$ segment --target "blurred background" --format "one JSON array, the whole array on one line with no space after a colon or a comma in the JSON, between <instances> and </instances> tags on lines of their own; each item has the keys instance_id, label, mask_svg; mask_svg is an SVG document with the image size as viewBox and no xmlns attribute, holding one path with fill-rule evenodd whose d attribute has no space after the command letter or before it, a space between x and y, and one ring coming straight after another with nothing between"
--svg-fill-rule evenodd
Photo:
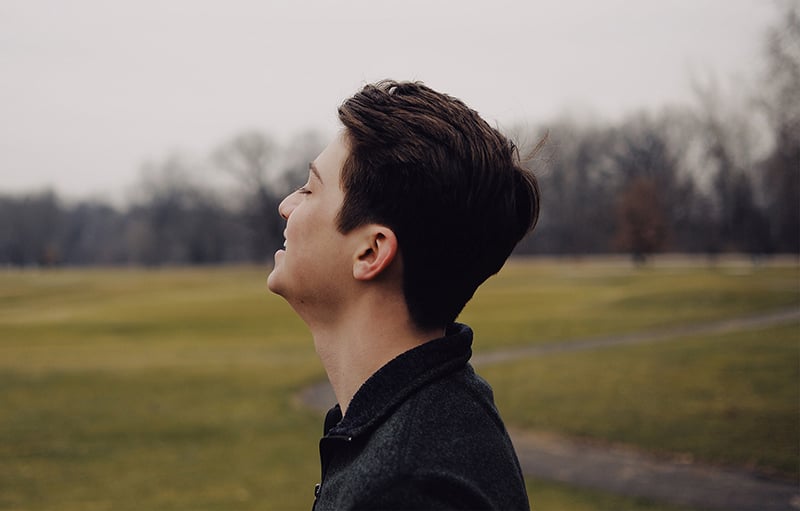
<instances>
[{"instance_id":1,"label":"blurred background","mask_svg":"<svg viewBox=\"0 0 800 511\"><path fill-rule=\"evenodd\" d=\"M423 2L313 1L29 2L2 0L0 9L0 509L308 509L318 472L319 413L301 396L323 376L304 326L263 285L274 253L284 240L277 205L285 194L306 181L308 165L339 128L335 107L365 84L385 78L417 80L460 98L525 148L549 133L549 143L534 163L545 199L539 225L519 246L512 263L478 293L461 318L476 328L482 353L629 336L637 346L589 348L485 366L502 411L514 431L552 434L557 441L630 446L663 462L730 468L795 487L798 478L800 330L800 2L751 0ZM647 509L700 508L697 500L664 499L623 485L595 484L538 472L527 475L533 503L539 509ZM772 491L787 509L786 485ZM654 331L669 343L644 343Z\"/></svg>"},{"instance_id":2,"label":"blurred background","mask_svg":"<svg viewBox=\"0 0 800 511\"><path fill-rule=\"evenodd\" d=\"M181 2L110 5L104 2L42 3L4 1L0 5L3 80L0 99L0 263L16 265L205 263L268 260L281 240L282 226L274 213L280 197L303 180L310 162L338 128L335 107L366 83L388 77L419 80L461 98L524 145L549 131L552 137L540 175L548 204L537 236L520 248L523 253L571 254L663 251L705 253L730 252L761 254L798 251L798 138L800 56L796 2L721 1L673 2L499 2L489 7L480 2L409 2L400 7L366 2L232 2Z\"/></svg>"}]
</instances>

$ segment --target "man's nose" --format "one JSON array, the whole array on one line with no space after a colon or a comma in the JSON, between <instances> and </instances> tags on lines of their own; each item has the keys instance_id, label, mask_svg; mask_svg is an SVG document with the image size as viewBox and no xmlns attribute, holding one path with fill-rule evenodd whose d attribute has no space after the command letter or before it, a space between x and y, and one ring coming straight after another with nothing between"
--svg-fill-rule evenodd
<instances>
[{"instance_id":1,"label":"man's nose","mask_svg":"<svg viewBox=\"0 0 800 511\"><path fill-rule=\"evenodd\" d=\"M296 206L298 201L297 198L298 194L295 192L285 197L278 207L278 210L281 217L287 220Z\"/></svg>"}]
</instances>

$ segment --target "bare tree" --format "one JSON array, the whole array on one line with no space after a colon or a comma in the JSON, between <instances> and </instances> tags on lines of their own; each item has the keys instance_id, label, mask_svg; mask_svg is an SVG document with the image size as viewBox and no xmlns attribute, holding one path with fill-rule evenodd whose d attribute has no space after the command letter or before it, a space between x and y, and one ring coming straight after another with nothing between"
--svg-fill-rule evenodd
<instances>
[{"instance_id":1,"label":"bare tree","mask_svg":"<svg viewBox=\"0 0 800 511\"><path fill-rule=\"evenodd\" d=\"M277 177L278 147L273 140L261 133L249 130L234 137L215 151L213 158L214 163L237 180L240 184L242 200L241 218L249 233L250 259L262 262L276 248L280 245L282 238L282 222L276 212L281 196L275 192L272 182Z\"/></svg>"},{"instance_id":2,"label":"bare tree","mask_svg":"<svg viewBox=\"0 0 800 511\"><path fill-rule=\"evenodd\" d=\"M773 149L763 163L764 175L764 194L766 198L766 215L770 225L770 234L778 251L800 253L800 16L797 3L786 2L780 22L770 30L767 40L766 56L767 67L760 96L760 103L770 125L773 137Z\"/></svg>"},{"instance_id":3,"label":"bare tree","mask_svg":"<svg viewBox=\"0 0 800 511\"><path fill-rule=\"evenodd\" d=\"M707 234L709 252L730 251L761 253L770 252L770 242L762 231L767 229L758 197L763 197L763 180L759 173L758 156L764 145L761 132L756 125L752 102L745 97L735 97L728 93L713 79L703 84L695 81L694 88L698 106L695 110L696 124L694 130L701 145L701 158L697 163L704 172L711 177L707 182L708 186L704 191L708 194L710 206L710 230Z\"/></svg>"},{"instance_id":4,"label":"bare tree","mask_svg":"<svg viewBox=\"0 0 800 511\"><path fill-rule=\"evenodd\" d=\"M130 257L130 251L125 242L126 220L126 214L107 204L97 201L84 201L64 210L62 214L64 219L61 240L61 251L63 255L63 263L71 265L104 264L115 264L127 262Z\"/></svg>"},{"instance_id":5,"label":"bare tree","mask_svg":"<svg viewBox=\"0 0 800 511\"><path fill-rule=\"evenodd\" d=\"M128 242L135 260L147 264L206 264L230 260L231 249L236 247L235 231L230 228L230 215L222 206L221 201L212 191L201 186L192 179L193 167L183 159L173 155L159 163L147 165L140 187L141 200L128 213Z\"/></svg>"},{"instance_id":6,"label":"bare tree","mask_svg":"<svg viewBox=\"0 0 800 511\"><path fill-rule=\"evenodd\" d=\"M36 265L53 265L59 263L62 257L58 241L61 222L61 206L54 192L46 191L21 197L7 197L0 200L0 261L17 266Z\"/></svg>"},{"instance_id":7,"label":"bare tree","mask_svg":"<svg viewBox=\"0 0 800 511\"><path fill-rule=\"evenodd\" d=\"M663 195L654 177L640 176L633 179L625 188L619 197L616 210L617 218L617 231L614 242L616 248L630 252L636 262L643 263L647 256L662 249L666 244L668 233L667 218L663 202Z\"/></svg>"}]
</instances>

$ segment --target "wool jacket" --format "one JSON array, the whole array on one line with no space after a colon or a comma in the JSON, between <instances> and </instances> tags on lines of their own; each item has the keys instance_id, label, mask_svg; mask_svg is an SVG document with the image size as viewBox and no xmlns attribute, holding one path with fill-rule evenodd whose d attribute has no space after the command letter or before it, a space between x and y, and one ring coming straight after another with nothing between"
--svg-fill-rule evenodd
<instances>
[{"instance_id":1,"label":"wool jacket","mask_svg":"<svg viewBox=\"0 0 800 511\"><path fill-rule=\"evenodd\" d=\"M468 361L471 356L472 332L466 325L454 324L447 331L445 337L431 341L400 355L372 375L355 394L343 418L338 404L328 412L320 445L322 478L315 490L314 511L377 509L477 509L529 510L529 503L519 463L509 437L495 406L491 387L476 374Z\"/></svg>"}]
</instances>

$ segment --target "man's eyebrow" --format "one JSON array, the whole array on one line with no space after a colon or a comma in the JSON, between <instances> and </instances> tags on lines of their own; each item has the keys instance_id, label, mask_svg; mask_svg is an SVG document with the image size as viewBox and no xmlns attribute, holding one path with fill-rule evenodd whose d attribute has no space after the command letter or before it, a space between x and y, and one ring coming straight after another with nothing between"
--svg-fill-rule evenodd
<instances>
[{"instance_id":1,"label":"man's eyebrow","mask_svg":"<svg viewBox=\"0 0 800 511\"><path fill-rule=\"evenodd\" d=\"M314 162L310 162L309 165L309 169L317 178L320 182L324 184L319 172Z\"/></svg>"}]
</instances>

